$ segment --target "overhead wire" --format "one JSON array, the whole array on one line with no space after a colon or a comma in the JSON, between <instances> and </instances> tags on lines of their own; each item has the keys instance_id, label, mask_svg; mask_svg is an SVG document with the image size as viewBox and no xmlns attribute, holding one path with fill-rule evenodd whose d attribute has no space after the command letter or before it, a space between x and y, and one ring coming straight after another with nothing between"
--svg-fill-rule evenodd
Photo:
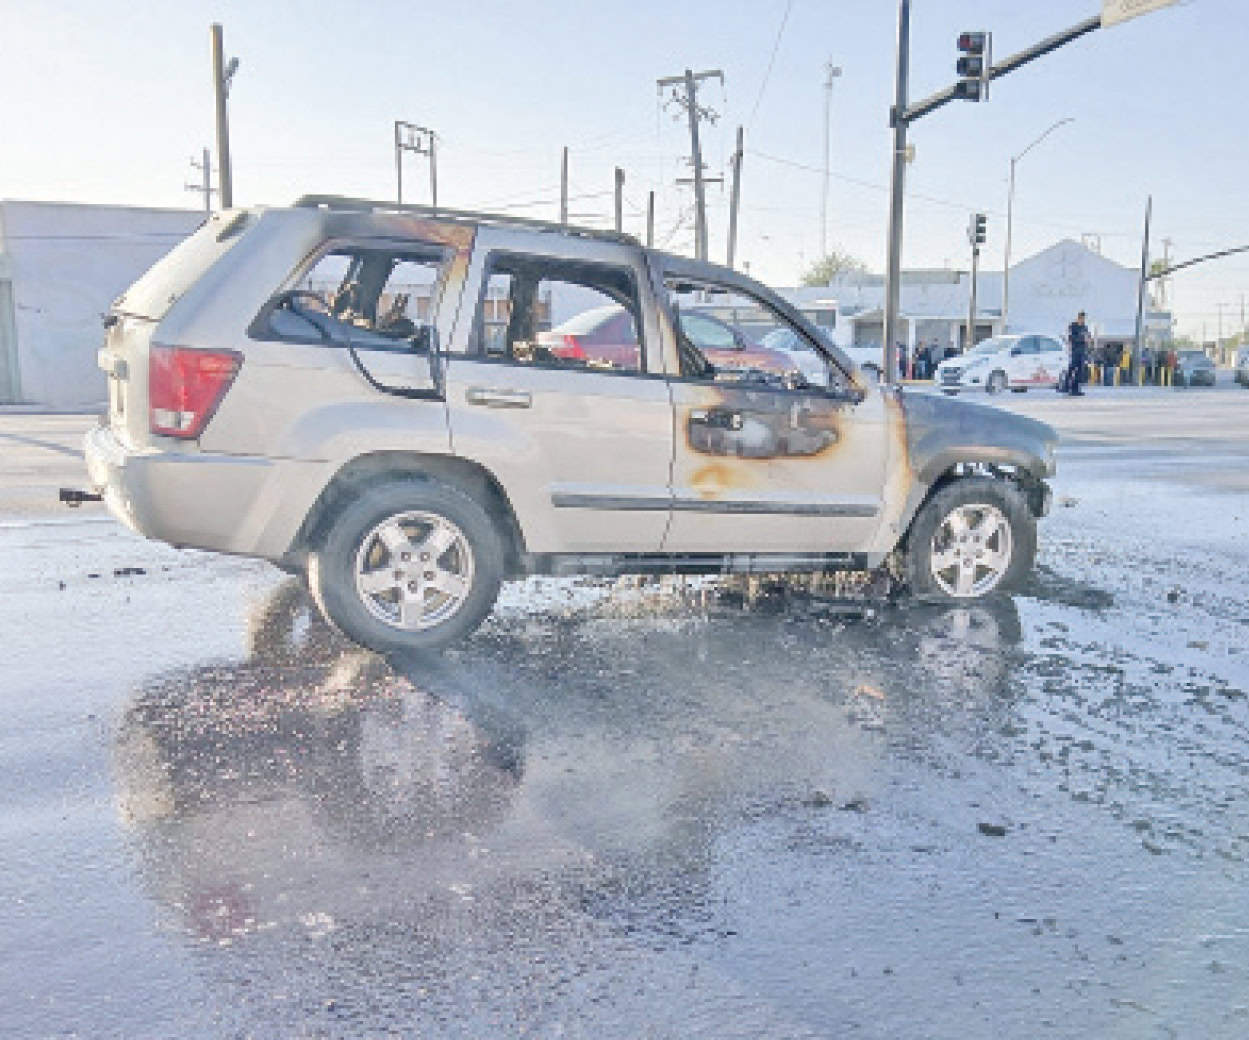
<instances>
[{"instance_id":1,"label":"overhead wire","mask_svg":"<svg viewBox=\"0 0 1249 1040\"><path fill-rule=\"evenodd\" d=\"M768 63L755 100L747 125L752 126L775 63L781 40L793 6L793 0L787 0L786 7L775 37Z\"/></svg>"}]
</instances>

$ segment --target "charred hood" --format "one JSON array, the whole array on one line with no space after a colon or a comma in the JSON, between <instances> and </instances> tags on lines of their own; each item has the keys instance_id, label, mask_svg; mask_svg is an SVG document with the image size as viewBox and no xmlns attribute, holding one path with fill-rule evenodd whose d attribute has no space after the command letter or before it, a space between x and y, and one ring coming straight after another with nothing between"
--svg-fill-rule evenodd
<instances>
[{"instance_id":1,"label":"charred hood","mask_svg":"<svg viewBox=\"0 0 1249 1040\"><path fill-rule=\"evenodd\" d=\"M1056 431L1047 424L993 407L938 395L900 391L899 398L905 418L908 453L912 470L924 483L930 483L955 463L983 463L1017 467L1040 479L1053 474L1054 466L1054 448L1058 439Z\"/></svg>"}]
</instances>

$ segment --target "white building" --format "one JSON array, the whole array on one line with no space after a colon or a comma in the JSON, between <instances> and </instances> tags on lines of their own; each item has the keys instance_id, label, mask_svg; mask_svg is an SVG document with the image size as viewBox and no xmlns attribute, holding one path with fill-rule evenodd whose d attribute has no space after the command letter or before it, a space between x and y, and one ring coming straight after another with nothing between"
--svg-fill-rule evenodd
<instances>
[{"instance_id":1,"label":"white building","mask_svg":"<svg viewBox=\"0 0 1249 1040\"><path fill-rule=\"evenodd\" d=\"M977 282L976 340L1002 332L1036 332L1063 335L1080 310L1084 310L1096 344L1132 345L1135 333L1139 271L1108 259L1069 238L1011 266L1009 285L1009 314L1005 325L1002 317L1003 275L1000 271L980 272ZM964 346L970 299L970 277L967 271L943 270L903 271L900 306L901 339L910 348L918 342L936 343L939 349ZM879 346L883 338L884 279L879 275L851 275L834 280L830 285L784 290L784 295L804 310L816 304L836 306L835 339L840 345ZM1151 308L1146 300L1144 335L1146 345L1155 346L1171 339L1171 314Z\"/></svg>"},{"instance_id":2,"label":"white building","mask_svg":"<svg viewBox=\"0 0 1249 1040\"><path fill-rule=\"evenodd\" d=\"M67 408L102 405L106 398L105 378L96 366L96 354L104 339L100 316L127 286L203 221L203 211L197 211L0 200L0 403L28 402Z\"/></svg>"}]
</instances>

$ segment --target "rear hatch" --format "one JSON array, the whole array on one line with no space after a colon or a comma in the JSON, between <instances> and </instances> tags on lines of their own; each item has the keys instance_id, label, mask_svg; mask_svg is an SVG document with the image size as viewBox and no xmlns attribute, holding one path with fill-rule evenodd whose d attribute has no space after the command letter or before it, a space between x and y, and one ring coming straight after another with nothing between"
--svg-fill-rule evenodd
<instances>
[{"instance_id":1,"label":"rear hatch","mask_svg":"<svg viewBox=\"0 0 1249 1040\"><path fill-rule=\"evenodd\" d=\"M161 320L184 293L245 236L246 231L255 224L255 212L236 210L212 214L200 228L161 259L112 304L105 318L105 341L98 353L98 364L108 377L109 425L120 441L131 449L145 447L150 441L148 386L148 375L152 336Z\"/></svg>"}]
</instances>

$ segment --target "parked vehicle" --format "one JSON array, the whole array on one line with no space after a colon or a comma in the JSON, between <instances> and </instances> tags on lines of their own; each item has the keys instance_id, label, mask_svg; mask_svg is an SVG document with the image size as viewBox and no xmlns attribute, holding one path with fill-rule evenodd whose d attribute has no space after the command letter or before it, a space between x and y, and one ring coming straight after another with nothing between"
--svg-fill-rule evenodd
<instances>
[{"instance_id":1,"label":"parked vehicle","mask_svg":"<svg viewBox=\"0 0 1249 1040\"><path fill-rule=\"evenodd\" d=\"M99 360L109 379L109 413L85 441L89 476L114 514L137 531L169 543L262 558L303 575L323 615L356 641L382 651L438 648L470 633L490 611L503 580L528 574L711 573L878 568L889 560L917 596L968 601L1012 586L1032 567L1038 518L1047 512L1056 437L1050 426L1002 411L874 385L781 297L738 272L644 248L629 236L507 218L314 195L291 207L217 213L113 303ZM812 348L824 367L816 385L750 368L725 369L707 351L748 352L706 340L707 323L681 305L700 292L746 298ZM639 347L605 366L558 353L538 331L554 288L592 308L621 307L633 320Z\"/></svg>"},{"instance_id":2,"label":"parked vehicle","mask_svg":"<svg viewBox=\"0 0 1249 1040\"><path fill-rule=\"evenodd\" d=\"M989 394L1009 390L1022 393L1033 387L1053 388L1069 363L1066 348L1057 337L1035 334L996 336L982 341L965 354L946 359L937 365L935 383L947 394L955 394L964 389L982 389Z\"/></svg>"},{"instance_id":3,"label":"parked vehicle","mask_svg":"<svg viewBox=\"0 0 1249 1040\"><path fill-rule=\"evenodd\" d=\"M778 327L765 335L760 342L761 346L785 355L792 370L798 372L808 386L823 386L828 374L824 356L790 327Z\"/></svg>"},{"instance_id":4,"label":"parked vehicle","mask_svg":"<svg viewBox=\"0 0 1249 1040\"><path fill-rule=\"evenodd\" d=\"M1242 347L1237 350L1234 378L1236 382L1248 389L1249 389L1249 347Z\"/></svg>"},{"instance_id":5,"label":"parked vehicle","mask_svg":"<svg viewBox=\"0 0 1249 1040\"><path fill-rule=\"evenodd\" d=\"M1178 352L1173 377L1175 386L1214 386L1216 381L1216 369L1212 360L1202 350L1184 350Z\"/></svg>"},{"instance_id":6,"label":"parked vehicle","mask_svg":"<svg viewBox=\"0 0 1249 1040\"><path fill-rule=\"evenodd\" d=\"M640 363L640 348L634 317L620 305L610 304L584 311L546 332L538 332L537 343L549 350L553 357L594 367L619 370L636 370ZM741 330L711 315L683 309L680 314L681 331L710 363L722 370L754 370L782 375L798 369L789 353L751 342Z\"/></svg>"}]
</instances>

